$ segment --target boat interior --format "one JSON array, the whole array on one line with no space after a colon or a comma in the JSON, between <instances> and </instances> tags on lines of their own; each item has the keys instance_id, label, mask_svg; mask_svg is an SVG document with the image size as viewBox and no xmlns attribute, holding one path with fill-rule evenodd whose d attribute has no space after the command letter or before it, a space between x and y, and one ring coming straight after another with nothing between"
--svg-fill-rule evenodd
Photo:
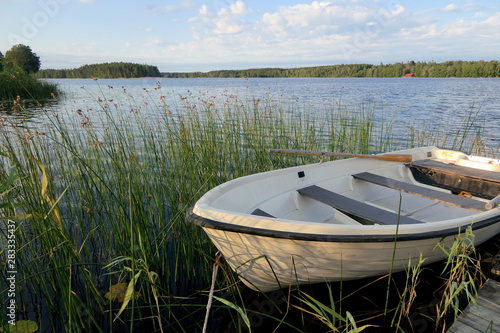
<instances>
[{"instance_id":1,"label":"boat interior","mask_svg":"<svg viewBox=\"0 0 500 333\"><path fill-rule=\"evenodd\" d=\"M427 223L471 216L492 208L500 198L500 173L496 170L500 165L477 168L458 163L433 159L424 159L377 169L367 172L355 172L334 178L326 179L317 183L292 190L260 203L258 207L253 207L250 213L254 215L312 223L355 224L378 225ZM307 171L298 171L297 178L305 177ZM491 164L479 161L480 165Z\"/></svg>"}]
</instances>

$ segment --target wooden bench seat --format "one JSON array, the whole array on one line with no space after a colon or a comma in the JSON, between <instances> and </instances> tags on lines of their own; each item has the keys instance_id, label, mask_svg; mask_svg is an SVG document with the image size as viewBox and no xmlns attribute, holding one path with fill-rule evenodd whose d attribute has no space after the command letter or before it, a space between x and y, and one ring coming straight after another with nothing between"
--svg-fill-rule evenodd
<instances>
[{"instance_id":1,"label":"wooden bench seat","mask_svg":"<svg viewBox=\"0 0 500 333\"><path fill-rule=\"evenodd\" d=\"M481 212L486 211L485 203L480 201L465 197L463 197L440 191L397 180L367 172L352 175L354 178L397 190L411 194L427 198L455 206Z\"/></svg>"},{"instance_id":2,"label":"wooden bench seat","mask_svg":"<svg viewBox=\"0 0 500 333\"><path fill-rule=\"evenodd\" d=\"M364 224L379 224L394 225L398 223L403 224L409 224L422 223L424 222L382 209L370 205L357 200L352 199L337 193L325 189L315 185L313 185L297 190L300 194L328 205L340 211Z\"/></svg>"}]
</instances>

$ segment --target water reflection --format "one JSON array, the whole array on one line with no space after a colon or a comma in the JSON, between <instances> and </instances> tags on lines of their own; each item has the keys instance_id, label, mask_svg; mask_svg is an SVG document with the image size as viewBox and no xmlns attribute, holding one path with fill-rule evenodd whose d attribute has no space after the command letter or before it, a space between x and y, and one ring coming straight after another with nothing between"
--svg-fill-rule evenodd
<instances>
[{"instance_id":1,"label":"water reflection","mask_svg":"<svg viewBox=\"0 0 500 333\"><path fill-rule=\"evenodd\" d=\"M35 130L44 125L44 118L42 115L44 111L47 108L57 107L59 101L55 100L47 100L43 101L25 100L18 99L13 101L4 101L0 102L0 124L4 127L8 125L15 127L21 127Z\"/></svg>"}]
</instances>

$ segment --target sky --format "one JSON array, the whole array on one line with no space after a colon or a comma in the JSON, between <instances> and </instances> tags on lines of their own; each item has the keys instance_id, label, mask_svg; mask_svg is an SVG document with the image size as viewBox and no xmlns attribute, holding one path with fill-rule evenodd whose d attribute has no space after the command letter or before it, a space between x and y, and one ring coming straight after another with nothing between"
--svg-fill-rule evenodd
<instances>
[{"instance_id":1,"label":"sky","mask_svg":"<svg viewBox=\"0 0 500 333\"><path fill-rule=\"evenodd\" d=\"M336 0L317 1L301 0L144 0L0 0L0 50L3 54L15 44L28 45L40 57L42 68L75 68L85 64L119 61L155 65L163 72L183 72L274 67L289 68L323 65L362 63L373 64L415 61L482 60L498 60L500 56L500 2L496 0Z\"/></svg>"}]
</instances>

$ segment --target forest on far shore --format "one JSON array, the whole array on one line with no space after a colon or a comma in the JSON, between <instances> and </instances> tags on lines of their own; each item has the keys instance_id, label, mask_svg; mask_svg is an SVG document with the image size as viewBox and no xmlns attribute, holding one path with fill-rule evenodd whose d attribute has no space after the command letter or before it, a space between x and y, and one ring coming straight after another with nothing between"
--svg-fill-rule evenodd
<instances>
[{"instance_id":1,"label":"forest on far shore","mask_svg":"<svg viewBox=\"0 0 500 333\"><path fill-rule=\"evenodd\" d=\"M72 69L43 69L34 74L38 78L130 78L153 77L161 77L161 74L157 67L150 65L125 62L110 62L112 63L90 64L85 65Z\"/></svg>"},{"instance_id":2,"label":"forest on far shore","mask_svg":"<svg viewBox=\"0 0 500 333\"><path fill-rule=\"evenodd\" d=\"M400 62L392 64L382 64L377 65L369 64L348 64L308 67L294 68L262 68L238 70L218 70L206 72L190 72L178 73L174 72L162 73L162 76L170 78L221 78L244 77L401 77L407 74L413 74L417 77L500 77L500 62L495 60L493 61L448 61L440 63L432 62L419 62L411 61L404 63Z\"/></svg>"},{"instance_id":3,"label":"forest on far shore","mask_svg":"<svg viewBox=\"0 0 500 333\"><path fill-rule=\"evenodd\" d=\"M34 74L36 78L130 78L153 77L180 78L226 78L249 77L370 77L401 77L411 73L418 77L500 77L500 62L495 60L491 61L479 61L448 61L440 63L434 62L417 62L413 61L374 65L370 64L346 64L306 67L294 68L260 68L236 70L217 70L205 72L171 72L161 73L156 66L123 62L117 62L85 65L74 69L43 69Z\"/></svg>"}]
</instances>

